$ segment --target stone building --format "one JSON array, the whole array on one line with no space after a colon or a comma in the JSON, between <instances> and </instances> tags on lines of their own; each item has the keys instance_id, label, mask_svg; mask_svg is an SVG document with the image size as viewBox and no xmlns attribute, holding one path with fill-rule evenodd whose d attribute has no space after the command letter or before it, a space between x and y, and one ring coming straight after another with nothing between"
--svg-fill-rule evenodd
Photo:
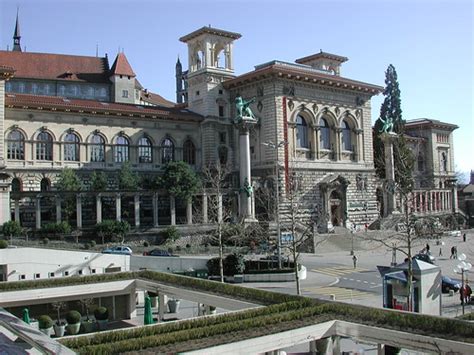
<instances>
[{"instance_id":1,"label":"stone building","mask_svg":"<svg viewBox=\"0 0 474 355\"><path fill-rule=\"evenodd\" d=\"M232 121L236 115L234 101L237 96L254 100L250 107L260 122L250 133L251 165L255 195L264 199L254 198L256 216L265 216L265 209L274 209L275 182L278 175L281 196L285 196L289 185L297 185L302 197L302 213L308 218L317 218L322 225L364 225L379 217L377 200L372 141L371 97L381 92L382 87L342 77L341 66L348 58L321 51L290 63L275 60L255 66L255 70L238 76L234 75L233 42L240 38L240 34L205 26L179 39L188 46L188 69L184 71L179 58L175 68L177 104L172 103L142 87L124 53L119 53L110 67L107 57L96 57L22 52L17 19L13 51L0 51L0 153L2 201L1 222L13 218L40 227L46 220L61 221L61 196L55 194L55 182L60 171L66 167L76 169L87 187L92 171L106 171L112 178L126 161L142 176L153 178L161 172L164 165L171 160L183 160L199 172L210 164L226 164L236 176L239 170L239 134ZM85 191L77 194L77 225L82 226L82 208L89 211L87 223L95 223L107 217L122 219L124 206L123 197L130 197L125 203L133 211L127 218L137 226L201 222L207 224L207 196L205 192L186 205L169 198L165 192L148 191L145 187L139 192L118 191L111 177L108 190L99 195ZM452 148L439 145L422 157L430 164L445 156L447 160L439 164L452 164ZM423 144L435 142L439 124L432 120L431 139L423 138ZM449 176L433 171L433 184L445 184ZM288 206L282 198L280 209L283 213ZM443 124L448 131L453 127Z\"/></svg>"}]
</instances>

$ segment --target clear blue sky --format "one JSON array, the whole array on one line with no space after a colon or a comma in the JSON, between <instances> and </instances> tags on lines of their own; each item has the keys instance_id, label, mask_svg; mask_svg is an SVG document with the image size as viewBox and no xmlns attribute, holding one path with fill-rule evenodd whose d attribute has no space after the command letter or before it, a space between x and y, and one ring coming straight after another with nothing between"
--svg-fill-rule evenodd
<instances>
[{"instance_id":1,"label":"clear blue sky","mask_svg":"<svg viewBox=\"0 0 474 355\"><path fill-rule=\"evenodd\" d=\"M175 100L174 66L178 55L187 68L187 47L177 39L205 25L242 33L242 38L235 42L234 59L236 75L253 70L253 66L274 59L290 61L322 50L348 57L349 61L343 64L341 76L383 86L385 70L391 62L397 69L402 96L403 119L432 118L456 124L461 128L455 131L455 163L458 170L467 171L474 169L473 60L473 6L471 0L408 0L258 1L203 1L85 0L81 1L25 0L0 0L0 48L11 47L17 5L20 9L22 44L27 51L90 55L95 55L97 43L101 57L107 52L112 63L119 48L123 48L141 83L147 88L171 100ZM373 122L377 118L383 97L379 95L372 100Z\"/></svg>"}]
</instances>

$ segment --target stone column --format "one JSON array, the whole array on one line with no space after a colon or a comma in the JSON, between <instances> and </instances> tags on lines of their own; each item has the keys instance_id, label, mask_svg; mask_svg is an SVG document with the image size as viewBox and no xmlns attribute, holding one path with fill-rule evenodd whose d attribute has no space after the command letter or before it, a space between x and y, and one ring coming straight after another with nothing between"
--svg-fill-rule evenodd
<instances>
[{"instance_id":1,"label":"stone column","mask_svg":"<svg viewBox=\"0 0 474 355\"><path fill-rule=\"evenodd\" d=\"M158 193L155 192L152 197L153 215L153 223L154 227L158 227L159 225L159 213L158 211L159 207L158 200L159 202L159 197Z\"/></svg>"},{"instance_id":2,"label":"stone column","mask_svg":"<svg viewBox=\"0 0 474 355\"><path fill-rule=\"evenodd\" d=\"M81 194L77 194L76 197L76 218L77 228L82 228L82 198Z\"/></svg>"},{"instance_id":3,"label":"stone column","mask_svg":"<svg viewBox=\"0 0 474 355\"><path fill-rule=\"evenodd\" d=\"M164 317L165 309L166 306L165 301L165 294L161 292L159 294L159 310L158 308L159 316L159 320L162 321Z\"/></svg>"},{"instance_id":4,"label":"stone column","mask_svg":"<svg viewBox=\"0 0 474 355\"><path fill-rule=\"evenodd\" d=\"M320 130L319 126L315 126L313 132L314 145L314 149L315 153L314 154L314 158L315 160L319 159L320 142L319 137L319 130ZM279 149L278 147L277 149ZM278 162L277 163L278 165Z\"/></svg>"},{"instance_id":5,"label":"stone column","mask_svg":"<svg viewBox=\"0 0 474 355\"><path fill-rule=\"evenodd\" d=\"M116 206L116 221L121 221L121 194L119 193L117 193L115 198Z\"/></svg>"},{"instance_id":6,"label":"stone column","mask_svg":"<svg viewBox=\"0 0 474 355\"><path fill-rule=\"evenodd\" d=\"M332 352L332 341L331 337L328 337L324 338L316 340L316 345L318 355L319 354L331 354Z\"/></svg>"},{"instance_id":7,"label":"stone column","mask_svg":"<svg viewBox=\"0 0 474 355\"><path fill-rule=\"evenodd\" d=\"M55 196L56 210L56 223L61 223L62 218L61 203L61 197L58 195Z\"/></svg>"},{"instance_id":8,"label":"stone column","mask_svg":"<svg viewBox=\"0 0 474 355\"><path fill-rule=\"evenodd\" d=\"M102 199L100 194L97 194L96 197L96 222L97 224L102 222Z\"/></svg>"},{"instance_id":9,"label":"stone column","mask_svg":"<svg viewBox=\"0 0 474 355\"><path fill-rule=\"evenodd\" d=\"M396 203L394 187L395 185L395 173L394 168L393 147L393 143L397 136L396 134L392 133L384 133L380 135L384 144L385 168L386 172L387 187L386 191L387 199L387 214L389 215L395 211Z\"/></svg>"},{"instance_id":10,"label":"stone column","mask_svg":"<svg viewBox=\"0 0 474 355\"><path fill-rule=\"evenodd\" d=\"M317 347L316 340L311 340L309 343L309 354L312 355L316 355L317 353Z\"/></svg>"},{"instance_id":11,"label":"stone column","mask_svg":"<svg viewBox=\"0 0 474 355\"><path fill-rule=\"evenodd\" d=\"M202 198L202 207L203 219L203 223L206 224L208 223L208 201L207 194L205 193L203 193Z\"/></svg>"},{"instance_id":12,"label":"stone column","mask_svg":"<svg viewBox=\"0 0 474 355\"><path fill-rule=\"evenodd\" d=\"M336 159L334 160L340 161L342 158L342 148L341 137L342 129L338 127L339 128L335 128L335 133L336 141L335 139Z\"/></svg>"},{"instance_id":13,"label":"stone column","mask_svg":"<svg viewBox=\"0 0 474 355\"><path fill-rule=\"evenodd\" d=\"M440 192L441 208L442 211L446 210L445 209L445 195L443 190L442 192Z\"/></svg>"},{"instance_id":14,"label":"stone column","mask_svg":"<svg viewBox=\"0 0 474 355\"><path fill-rule=\"evenodd\" d=\"M363 136L363 129L357 129L356 131L356 135L357 147L356 145L357 153L357 160L358 162L362 162L364 158L363 155L364 151Z\"/></svg>"},{"instance_id":15,"label":"stone column","mask_svg":"<svg viewBox=\"0 0 474 355\"><path fill-rule=\"evenodd\" d=\"M427 213L428 211L428 193L425 191L423 195L424 195L424 212Z\"/></svg>"},{"instance_id":16,"label":"stone column","mask_svg":"<svg viewBox=\"0 0 474 355\"><path fill-rule=\"evenodd\" d=\"M192 216L193 218L192 211L192 200L191 198L187 201L186 208L186 214L187 224L190 225L192 224Z\"/></svg>"},{"instance_id":17,"label":"stone column","mask_svg":"<svg viewBox=\"0 0 474 355\"><path fill-rule=\"evenodd\" d=\"M341 354L340 347L340 336L336 336L338 335L332 337L332 344L333 348L332 351L333 355L339 355Z\"/></svg>"},{"instance_id":18,"label":"stone column","mask_svg":"<svg viewBox=\"0 0 474 355\"><path fill-rule=\"evenodd\" d=\"M377 344L377 355L385 355L385 344Z\"/></svg>"},{"instance_id":19,"label":"stone column","mask_svg":"<svg viewBox=\"0 0 474 355\"><path fill-rule=\"evenodd\" d=\"M36 210L36 229L38 229L38 231L41 227L41 198L40 196L36 196L36 206L35 204Z\"/></svg>"},{"instance_id":20,"label":"stone column","mask_svg":"<svg viewBox=\"0 0 474 355\"><path fill-rule=\"evenodd\" d=\"M170 211L171 221L171 225L176 225L176 213L175 202L175 198L174 196L170 196Z\"/></svg>"},{"instance_id":21,"label":"stone column","mask_svg":"<svg viewBox=\"0 0 474 355\"><path fill-rule=\"evenodd\" d=\"M20 217L20 199L15 199L14 202L14 215L15 221L21 224Z\"/></svg>"},{"instance_id":22,"label":"stone column","mask_svg":"<svg viewBox=\"0 0 474 355\"><path fill-rule=\"evenodd\" d=\"M137 192L134 196L134 207L135 227L140 227L140 196Z\"/></svg>"},{"instance_id":23,"label":"stone column","mask_svg":"<svg viewBox=\"0 0 474 355\"><path fill-rule=\"evenodd\" d=\"M458 202L456 186L453 186L451 190L451 208L452 212L457 213L459 212L458 206Z\"/></svg>"},{"instance_id":24,"label":"stone column","mask_svg":"<svg viewBox=\"0 0 474 355\"><path fill-rule=\"evenodd\" d=\"M243 190L247 185L251 185L250 155L249 130L241 130L239 139L240 145L240 184L241 190ZM251 204L251 197L246 191L241 191L241 198L242 204L241 215L244 219L251 218L251 214L252 209Z\"/></svg>"}]
</instances>

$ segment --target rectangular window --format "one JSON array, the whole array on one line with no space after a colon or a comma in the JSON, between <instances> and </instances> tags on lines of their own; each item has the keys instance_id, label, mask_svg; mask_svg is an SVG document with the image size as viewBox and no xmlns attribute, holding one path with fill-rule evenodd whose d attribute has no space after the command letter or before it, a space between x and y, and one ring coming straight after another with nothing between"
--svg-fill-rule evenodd
<instances>
[{"instance_id":1,"label":"rectangular window","mask_svg":"<svg viewBox=\"0 0 474 355\"><path fill-rule=\"evenodd\" d=\"M200 95L200 91L196 91L196 96L199 96Z\"/></svg>"},{"instance_id":2,"label":"rectangular window","mask_svg":"<svg viewBox=\"0 0 474 355\"><path fill-rule=\"evenodd\" d=\"M219 143L222 144L226 144L226 132L219 132Z\"/></svg>"},{"instance_id":3,"label":"rectangular window","mask_svg":"<svg viewBox=\"0 0 474 355\"><path fill-rule=\"evenodd\" d=\"M35 275L35 279L39 279L40 277L40 273L36 273Z\"/></svg>"},{"instance_id":4,"label":"rectangular window","mask_svg":"<svg viewBox=\"0 0 474 355\"><path fill-rule=\"evenodd\" d=\"M220 105L219 104L218 110L219 108L219 117L224 117L224 106Z\"/></svg>"},{"instance_id":5,"label":"rectangular window","mask_svg":"<svg viewBox=\"0 0 474 355\"><path fill-rule=\"evenodd\" d=\"M122 97L124 98L128 98L129 96L128 90L122 90Z\"/></svg>"},{"instance_id":6,"label":"rectangular window","mask_svg":"<svg viewBox=\"0 0 474 355\"><path fill-rule=\"evenodd\" d=\"M55 277L55 273L54 272L50 272L49 275L50 279L51 278Z\"/></svg>"},{"instance_id":7,"label":"rectangular window","mask_svg":"<svg viewBox=\"0 0 474 355\"><path fill-rule=\"evenodd\" d=\"M69 271L65 271L64 274L64 276L69 276Z\"/></svg>"},{"instance_id":8,"label":"rectangular window","mask_svg":"<svg viewBox=\"0 0 474 355\"><path fill-rule=\"evenodd\" d=\"M20 275L20 280L25 280L26 279L26 275L25 274L21 274L23 275Z\"/></svg>"},{"instance_id":9,"label":"rectangular window","mask_svg":"<svg viewBox=\"0 0 474 355\"><path fill-rule=\"evenodd\" d=\"M96 269L91 269L91 274L96 274Z\"/></svg>"},{"instance_id":10,"label":"rectangular window","mask_svg":"<svg viewBox=\"0 0 474 355\"><path fill-rule=\"evenodd\" d=\"M81 271L80 269L78 272L78 275L82 275L83 273L82 269Z\"/></svg>"}]
</instances>

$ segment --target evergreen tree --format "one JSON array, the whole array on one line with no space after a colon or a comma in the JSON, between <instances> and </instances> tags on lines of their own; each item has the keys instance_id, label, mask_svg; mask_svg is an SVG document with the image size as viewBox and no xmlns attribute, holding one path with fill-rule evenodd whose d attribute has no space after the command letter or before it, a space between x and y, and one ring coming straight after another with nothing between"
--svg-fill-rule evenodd
<instances>
[{"instance_id":1,"label":"evergreen tree","mask_svg":"<svg viewBox=\"0 0 474 355\"><path fill-rule=\"evenodd\" d=\"M393 132L397 134L397 139L394 143L394 155L395 181L400 188L411 190L413 186L412 172L414 163L414 158L407 144L406 138L404 136L404 126L405 122L402 117L401 101L399 85L396 71L394 66L391 64L387 67L385 82L386 85L383 94L385 98L381 106L380 116L375 123L373 132L374 156L374 162L377 175L381 178L385 178L385 170L384 145L380 137L383 125L381 118L385 121L390 120L393 122Z\"/></svg>"},{"instance_id":2,"label":"evergreen tree","mask_svg":"<svg viewBox=\"0 0 474 355\"><path fill-rule=\"evenodd\" d=\"M94 191L103 191L107 189L107 177L105 173L101 171L100 172L96 172L94 171L91 176L91 190Z\"/></svg>"},{"instance_id":3,"label":"evergreen tree","mask_svg":"<svg viewBox=\"0 0 474 355\"><path fill-rule=\"evenodd\" d=\"M127 162L123 163L121 170L120 170L118 178L119 182L119 189L124 190L133 191L138 189L138 185L139 181L138 177L131 169L130 164L127 160Z\"/></svg>"},{"instance_id":4,"label":"evergreen tree","mask_svg":"<svg viewBox=\"0 0 474 355\"><path fill-rule=\"evenodd\" d=\"M81 183L76 173L73 169L69 168L66 168L61 171L56 184L57 190L62 191L77 191L81 190Z\"/></svg>"},{"instance_id":5,"label":"evergreen tree","mask_svg":"<svg viewBox=\"0 0 474 355\"><path fill-rule=\"evenodd\" d=\"M162 185L167 191L171 195L188 201L198 190L200 186L200 179L187 163L180 161L172 162L167 163L161 182Z\"/></svg>"}]
</instances>

